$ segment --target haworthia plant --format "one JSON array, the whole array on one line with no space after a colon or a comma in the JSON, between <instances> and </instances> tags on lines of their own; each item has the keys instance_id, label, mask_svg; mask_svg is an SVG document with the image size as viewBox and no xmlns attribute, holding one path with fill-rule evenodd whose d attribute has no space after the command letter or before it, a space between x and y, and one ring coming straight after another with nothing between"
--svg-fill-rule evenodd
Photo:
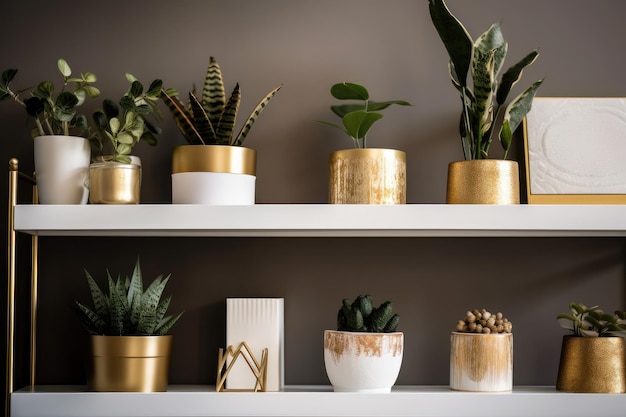
<instances>
[{"instance_id":1,"label":"haworthia plant","mask_svg":"<svg viewBox=\"0 0 626 417\"><path fill-rule=\"evenodd\" d=\"M183 312L176 315L165 316L171 301L171 296L161 299L165 287L170 277L161 275L156 278L144 292L144 289L140 265L138 257L131 277L113 279L107 270L108 295L103 292L89 272L85 271L94 307L89 307L77 301L75 303L77 313L86 330L91 334L98 335L165 335L182 316Z\"/></svg>"},{"instance_id":2,"label":"haworthia plant","mask_svg":"<svg viewBox=\"0 0 626 417\"><path fill-rule=\"evenodd\" d=\"M362 332L381 333L388 333L395 332L399 323L399 315L392 312L392 302L386 301L376 308L373 305L373 298L369 295L360 295L352 302L348 299L343 299L341 308L338 313L337 324L338 331Z\"/></svg>"},{"instance_id":3,"label":"haworthia plant","mask_svg":"<svg viewBox=\"0 0 626 417\"><path fill-rule=\"evenodd\" d=\"M214 144L223 145L242 146L252 127L262 111L282 86L278 86L269 92L256 106L243 124L238 134L234 135L241 98L241 89L237 82L230 96L226 99L223 77L220 67L214 58L210 57L201 97L197 97L194 91L190 92L187 106L179 99L175 90L162 90L162 98L171 112L177 126L189 144L208 145Z\"/></svg>"},{"instance_id":4,"label":"haworthia plant","mask_svg":"<svg viewBox=\"0 0 626 417\"><path fill-rule=\"evenodd\" d=\"M542 83L543 78L535 82L505 106L507 98L512 88L520 79L524 68L532 64L538 57L538 51L532 51L514 65L505 71L500 80L497 79L508 50L508 44L504 38L499 24L493 24L480 36L474 41L460 21L452 14L443 0L429 0L429 8L432 21L449 55L449 69L451 80L461 95L462 107L460 132L465 160L488 158L490 145L497 121L503 118L499 132L499 139L504 150L505 160L511 145L513 134L531 109L532 102L537 90ZM468 82L468 75L472 82Z\"/></svg>"}]
</instances>

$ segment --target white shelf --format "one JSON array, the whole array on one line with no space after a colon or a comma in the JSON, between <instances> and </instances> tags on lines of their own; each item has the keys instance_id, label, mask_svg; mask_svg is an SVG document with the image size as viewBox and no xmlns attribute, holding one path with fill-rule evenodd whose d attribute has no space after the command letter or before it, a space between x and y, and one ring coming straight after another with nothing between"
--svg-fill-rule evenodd
<instances>
[{"instance_id":1,"label":"white shelf","mask_svg":"<svg viewBox=\"0 0 626 417\"><path fill-rule=\"evenodd\" d=\"M384 206L376 205L283 204L261 204L246 206L207 206L197 205L143 204L130 206L116 205L94 205L72 206L46 205L17 205L15 213L15 229L21 232L46 236L271 236L331 236L353 237L358 236L380 237L483 236L626 236L626 205L521 205L505 206L473 205L417 204Z\"/></svg>"},{"instance_id":2,"label":"white shelf","mask_svg":"<svg viewBox=\"0 0 626 417\"><path fill-rule=\"evenodd\" d=\"M445 416L472 417L540 417L623 417L626 406L626 395L614 394L574 394L558 392L552 387L515 387L512 392L502 393L453 392L446 386L397 386L388 394L340 393L331 392L331 388L324 386L289 387L283 392L253 393L216 393L213 386L171 386L166 393L100 393L86 392L84 387L68 386L38 386L32 392L29 387L16 392L11 396L12 417L46 417L57 416L72 417L173 416L287 416L296 417L367 416L390 417L419 416L441 417Z\"/></svg>"}]
</instances>

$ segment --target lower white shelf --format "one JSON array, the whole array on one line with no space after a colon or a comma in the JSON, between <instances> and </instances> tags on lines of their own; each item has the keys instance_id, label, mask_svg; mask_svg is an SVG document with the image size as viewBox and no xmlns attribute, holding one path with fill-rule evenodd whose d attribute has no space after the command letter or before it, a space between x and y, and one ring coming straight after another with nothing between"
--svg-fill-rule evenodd
<instances>
[{"instance_id":1,"label":"lower white shelf","mask_svg":"<svg viewBox=\"0 0 626 417\"><path fill-rule=\"evenodd\" d=\"M285 416L299 417L362 416L398 417L409 416L438 417L442 416L493 417L517 416L522 417L577 417L623 417L626 409L626 394L574 394L559 392L553 387L534 386L530 387L520 386L508 393L477 393L452 391L446 386L396 386L390 394L334 393L330 386L288 386L283 392L253 393L232 392L216 393L214 386L174 385L163 393L101 393L87 392L83 386L43 386L27 387L11 394L11 417L73 417L78 416L109 417L154 416L158 417L193 416Z\"/></svg>"}]
</instances>

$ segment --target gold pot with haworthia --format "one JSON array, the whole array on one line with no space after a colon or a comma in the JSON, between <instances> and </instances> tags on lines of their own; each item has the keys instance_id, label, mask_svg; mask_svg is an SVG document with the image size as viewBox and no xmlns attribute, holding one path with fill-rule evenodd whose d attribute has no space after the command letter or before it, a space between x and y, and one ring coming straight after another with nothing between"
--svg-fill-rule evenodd
<instances>
[{"instance_id":1,"label":"gold pot with haworthia","mask_svg":"<svg viewBox=\"0 0 626 417\"><path fill-rule=\"evenodd\" d=\"M336 151L330 154L329 187L329 203L334 204L406 204L406 154L401 151L390 149L364 148L366 149L349 149Z\"/></svg>"},{"instance_id":2,"label":"gold pot with haworthia","mask_svg":"<svg viewBox=\"0 0 626 417\"><path fill-rule=\"evenodd\" d=\"M556 389L560 391L580 393L626 393L626 344L623 337L616 336L610 337L588 337L568 335L563 337Z\"/></svg>"},{"instance_id":3,"label":"gold pot with haworthia","mask_svg":"<svg viewBox=\"0 0 626 417\"><path fill-rule=\"evenodd\" d=\"M498 204L503 205L520 203L519 167L517 161L486 159L451 162L448 167L447 191L446 202L450 204Z\"/></svg>"}]
</instances>

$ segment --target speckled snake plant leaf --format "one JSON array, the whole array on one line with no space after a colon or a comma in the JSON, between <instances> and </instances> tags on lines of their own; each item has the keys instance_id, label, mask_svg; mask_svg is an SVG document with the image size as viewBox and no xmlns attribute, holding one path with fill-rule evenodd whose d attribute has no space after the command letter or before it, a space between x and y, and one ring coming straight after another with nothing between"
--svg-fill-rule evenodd
<instances>
[{"instance_id":1,"label":"speckled snake plant leaf","mask_svg":"<svg viewBox=\"0 0 626 417\"><path fill-rule=\"evenodd\" d=\"M193 93L189 93L189 103L196 130L203 139L204 144L212 144L217 143L216 135L213 126L210 121L205 109L197 98Z\"/></svg>"},{"instance_id":2,"label":"speckled snake plant leaf","mask_svg":"<svg viewBox=\"0 0 626 417\"><path fill-rule=\"evenodd\" d=\"M504 157L506 158L506 156L511 145L513 134L524 118L531 109L533 99L539 86L543 83L543 78L534 83L517 97L507 106L504 116L504 120L499 134L500 140L505 151Z\"/></svg>"},{"instance_id":3,"label":"speckled snake plant leaf","mask_svg":"<svg viewBox=\"0 0 626 417\"><path fill-rule=\"evenodd\" d=\"M191 144L205 144L200 134L196 129L194 124L193 117L185 107L183 103L179 100L177 96L172 95L163 89L161 97L172 114L177 126L186 139Z\"/></svg>"},{"instance_id":4,"label":"speckled snake plant leaf","mask_svg":"<svg viewBox=\"0 0 626 417\"><path fill-rule=\"evenodd\" d=\"M480 51L476 50L476 58L473 62L473 74L474 96L475 100L473 108L474 116L480 122L475 124L478 131L474 132L474 137L479 138L479 148L483 148L483 139L489 141L488 137L484 138L484 133L491 127L491 119L493 92L493 86L495 81L494 70L494 58L495 50L491 50L484 53Z\"/></svg>"},{"instance_id":5,"label":"speckled snake plant leaf","mask_svg":"<svg viewBox=\"0 0 626 417\"><path fill-rule=\"evenodd\" d=\"M503 74L501 82L497 92L496 99L498 104L501 105L505 102L512 88L521 78L523 71L523 69L535 62L538 56L538 52L536 50L531 52L510 68Z\"/></svg>"},{"instance_id":6,"label":"speckled snake plant leaf","mask_svg":"<svg viewBox=\"0 0 626 417\"><path fill-rule=\"evenodd\" d=\"M237 82L226 104L216 129L216 142L220 145L230 145L232 140L238 111L241 98L241 91L238 83Z\"/></svg>"},{"instance_id":7,"label":"speckled snake plant leaf","mask_svg":"<svg viewBox=\"0 0 626 417\"><path fill-rule=\"evenodd\" d=\"M201 103L209 118L211 125L215 128L219 123L220 119L224 110L226 101L224 84L221 69L219 65L211 55L204 83Z\"/></svg>"},{"instance_id":8,"label":"speckled snake plant leaf","mask_svg":"<svg viewBox=\"0 0 626 417\"><path fill-rule=\"evenodd\" d=\"M118 278L117 285L113 280L108 272L107 274L110 299L109 298L110 305L109 316L110 320L109 327L110 325L109 333L113 335L125 335L125 319L128 309L125 294L120 295L119 291L121 286L119 285L121 281ZM124 307L124 303L126 303L126 308Z\"/></svg>"},{"instance_id":9,"label":"speckled snake plant leaf","mask_svg":"<svg viewBox=\"0 0 626 417\"><path fill-rule=\"evenodd\" d=\"M257 105L251 113L242 127L233 144L238 146L242 145L250 130L253 125L263 110L269 102L281 88L283 85L279 85L267 94Z\"/></svg>"},{"instance_id":10,"label":"speckled snake plant leaf","mask_svg":"<svg viewBox=\"0 0 626 417\"><path fill-rule=\"evenodd\" d=\"M153 334L159 322L157 318L157 310L162 293L169 279L170 275L165 278L161 275L159 275L146 290L141 299L141 312L137 330L138 334Z\"/></svg>"},{"instance_id":11,"label":"speckled snake plant leaf","mask_svg":"<svg viewBox=\"0 0 626 417\"><path fill-rule=\"evenodd\" d=\"M495 78L497 77L505 59L508 49L508 44L505 40L501 30L501 27L499 23L494 23L482 34L477 39L474 44L474 59L477 59L477 53L485 54L493 50L494 58L494 66L493 64Z\"/></svg>"}]
</instances>

